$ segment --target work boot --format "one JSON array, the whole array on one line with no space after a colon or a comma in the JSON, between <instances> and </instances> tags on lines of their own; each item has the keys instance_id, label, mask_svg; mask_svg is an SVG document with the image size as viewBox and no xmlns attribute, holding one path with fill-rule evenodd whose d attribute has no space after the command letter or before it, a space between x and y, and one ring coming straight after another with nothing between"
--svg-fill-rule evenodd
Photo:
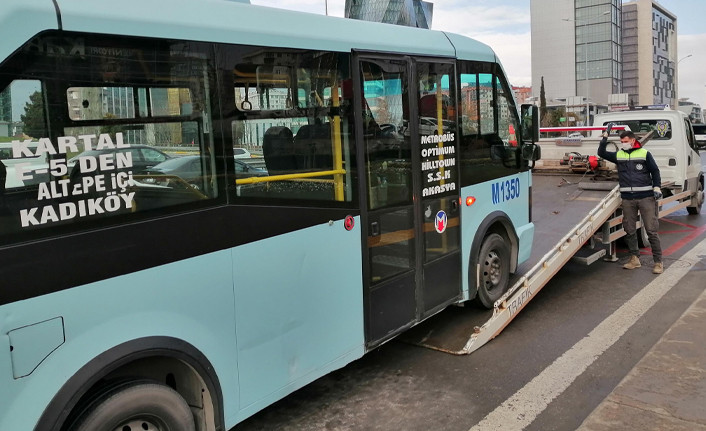
<instances>
[{"instance_id":1,"label":"work boot","mask_svg":"<svg viewBox=\"0 0 706 431\"><path fill-rule=\"evenodd\" d=\"M655 262L652 273L653 272L655 274L662 274L663 272L663 263L661 262Z\"/></svg>"},{"instance_id":2,"label":"work boot","mask_svg":"<svg viewBox=\"0 0 706 431\"><path fill-rule=\"evenodd\" d=\"M638 257L639 256L631 255L630 259L627 263L623 265L623 268L626 269L630 270L635 269L641 267L641 263Z\"/></svg>"}]
</instances>

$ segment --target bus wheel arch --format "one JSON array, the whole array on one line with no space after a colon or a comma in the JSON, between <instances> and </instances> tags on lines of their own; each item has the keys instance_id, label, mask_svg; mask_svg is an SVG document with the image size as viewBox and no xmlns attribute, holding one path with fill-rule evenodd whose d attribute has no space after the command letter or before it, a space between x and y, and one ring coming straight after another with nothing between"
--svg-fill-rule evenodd
<instances>
[{"instance_id":1,"label":"bus wheel arch","mask_svg":"<svg viewBox=\"0 0 706 431\"><path fill-rule=\"evenodd\" d=\"M492 308L496 295L498 298L507 290L510 277L516 270L519 250L519 239L508 216L500 211L489 214L480 225L473 240L470 253L468 277L469 289L469 298L474 299L486 308ZM490 294L487 289L481 293L482 285L491 279L492 287L498 287L497 282L505 285L500 287L501 292L494 292ZM493 269L493 274L484 274L484 269ZM487 257L481 262L481 250ZM497 273L498 269L507 273ZM502 261L507 260L506 266Z\"/></svg>"},{"instance_id":2,"label":"bus wheel arch","mask_svg":"<svg viewBox=\"0 0 706 431\"><path fill-rule=\"evenodd\" d=\"M194 416L197 431L209 431L224 429L223 408L223 399L219 381L211 364L201 352L190 344L178 339L167 337L148 337L123 343L103 353L85 365L64 384L45 410L34 431L56 430L67 431L73 430L79 420L93 404L93 400L104 395L118 387L146 383L157 384L172 390L190 406ZM160 392L156 390L163 395L169 391Z\"/></svg>"}]
</instances>

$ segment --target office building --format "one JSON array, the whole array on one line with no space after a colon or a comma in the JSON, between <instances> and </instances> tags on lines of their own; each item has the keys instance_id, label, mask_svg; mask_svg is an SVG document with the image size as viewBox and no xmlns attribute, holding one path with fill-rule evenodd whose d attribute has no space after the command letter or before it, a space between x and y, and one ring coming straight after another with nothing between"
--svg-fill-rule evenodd
<instances>
[{"instance_id":1,"label":"office building","mask_svg":"<svg viewBox=\"0 0 706 431\"><path fill-rule=\"evenodd\" d=\"M623 91L628 94L632 105L669 105L676 108L677 102L677 21L677 17L654 0L634 0L623 4Z\"/></svg>"},{"instance_id":2,"label":"office building","mask_svg":"<svg viewBox=\"0 0 706 431\"><path fill-rule=\"evenodd\" d=\"M533 97L538 99L542 76L545 81L545 92L548 100L564 101L568 111L585 116L586 109L580 107L580 103L617 108L615 100L625 100L625 109L629 105L669 105L676 108L678 101L677 17L654 0L633 0L622 3L618 0L531 0L532 30L532 77Z\"/></svg>"},{"instance_id":3,"label":"office building","mask_svg":"<svg viewBox=\"0 0 706 431\"><path fill-rule=\"evenodd\" d=\"M622 92L621 35L622 4L620 0L566 0L558 2L554 0L531 0L532 62L532 81L533 97L539 98L542 77L544 77L546 99L563 100L575 106L567 106L567 110L585 118L586 105L607 105L610 94Z\"/></svg>"},{"instance_id":4,"label":"office building","mask_svg":"<svg viewBox=\"0 0 706 431\"><path fill-rule=\"evenodd\" d=\"M433 9L433 3L419 0L346 0L344 16L348 18L393 24L423 28L431 28Z\"/></svg>"}]
</instances>

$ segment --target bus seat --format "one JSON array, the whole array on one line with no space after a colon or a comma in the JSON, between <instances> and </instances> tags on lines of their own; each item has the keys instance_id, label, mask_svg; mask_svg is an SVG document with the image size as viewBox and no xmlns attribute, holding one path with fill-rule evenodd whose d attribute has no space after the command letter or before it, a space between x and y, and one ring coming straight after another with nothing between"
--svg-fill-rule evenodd
<instances>
[{"instance_id":1,"label":"bus seat","mask_svg":"<svg viewBox=\"0 0 706 431\"><path fill-rule=\"evenodd\" d=\"M297 163L298 168L304 170L329 170L333 169L332 153L331 148L331 140L330 123L305 125L299 129L295 138L294 144Z\"/></svg>"},{"instance_id":2,"label":"bus seat","mask_svg":"<svg viewBox=\"0 0 706 431\"><path fill-rule=\"evenodd\" d=\"M285 126L274 126L267 129L263 137L263 155L266 167L270 175L276 175L290 173L294 172L297 168L293 145L294 143L292 130Z\"/></svg>"}]
</instances>

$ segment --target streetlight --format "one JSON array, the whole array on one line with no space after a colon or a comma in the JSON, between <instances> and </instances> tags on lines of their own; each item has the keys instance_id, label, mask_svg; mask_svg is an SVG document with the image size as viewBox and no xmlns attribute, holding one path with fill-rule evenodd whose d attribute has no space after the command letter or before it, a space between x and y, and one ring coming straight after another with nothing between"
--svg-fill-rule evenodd
<instances>
[{"instance_id":1,"label":"streetlight","mask_svg":"<svg viewBox=\"0 0 706 431\"><path fill-rule=\"evenodd\" d=\"M587 34L584 37L584 45L585 67L586 95L586 115L585 126L589 126L590 114L590 107L589 103L590 91L590 83L588 73L588 39ZM574 22L578 24L583 23L583 25L587 25L591 20L605 16L611 14L611 11L606 11L598 15L582 19L573 19L565 18L561 20L569 22Z\"/></svg>"},{"instance_id":2,"label":"streetlight","mask_svg":"<svg viewBox=\"0 0 706 431\"><path fill-rule=\"evenodd\" d=\"M675 82L674 85L676 89L676 98L677 106L679 106L679 63L680 63L690 57L694 57L694 54L690 54L681 58L677 63L676 67L674 67Z\"/></svg>"}]
</instances>

